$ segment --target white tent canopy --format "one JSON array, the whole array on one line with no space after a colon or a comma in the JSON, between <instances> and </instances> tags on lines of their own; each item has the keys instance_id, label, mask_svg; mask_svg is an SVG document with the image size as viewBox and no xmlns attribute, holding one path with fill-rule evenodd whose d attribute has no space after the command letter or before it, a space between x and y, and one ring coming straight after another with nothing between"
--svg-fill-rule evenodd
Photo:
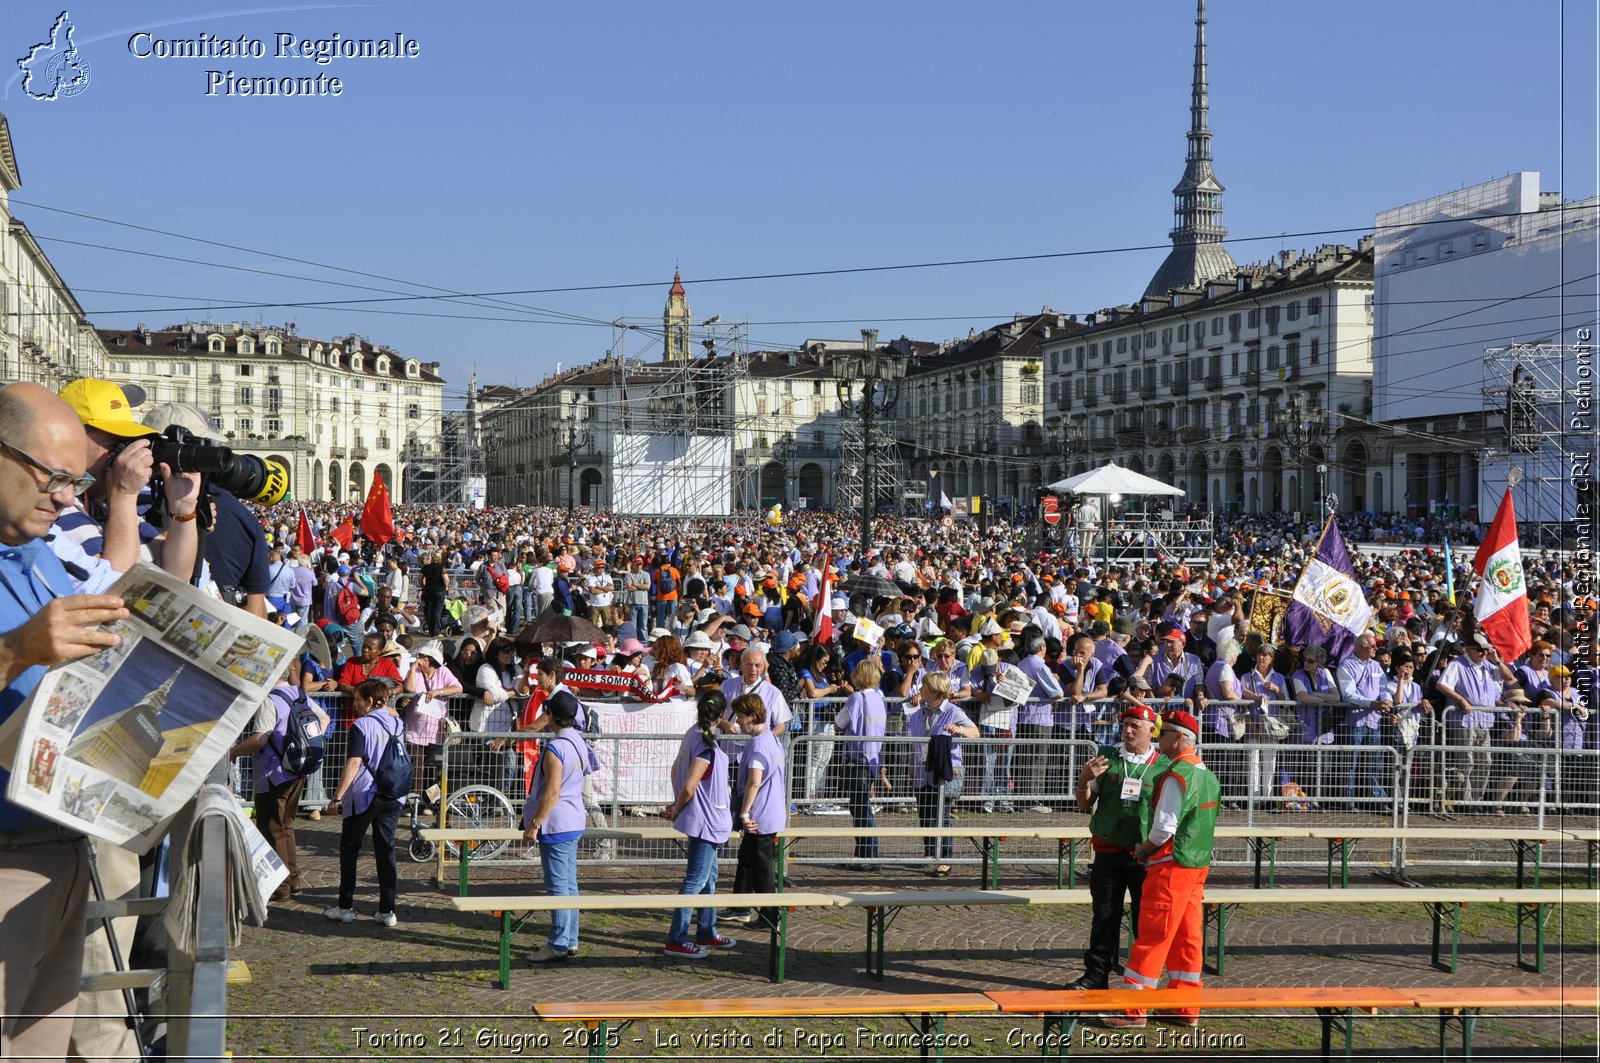
<instances>
[{"instance_id":1,"label":"white tent canopy","mask_svg":"<svg viewBox=\"0 0 1600 1063\"><path fill-rule=\"evenodd\" d=\"M1186 494L1183 490L1113 463L1109 463L1101 468L1061 480L1048 486L1047 491L1088 495L1139 495L1180 496Z\"/></svg>"}]
</instances>

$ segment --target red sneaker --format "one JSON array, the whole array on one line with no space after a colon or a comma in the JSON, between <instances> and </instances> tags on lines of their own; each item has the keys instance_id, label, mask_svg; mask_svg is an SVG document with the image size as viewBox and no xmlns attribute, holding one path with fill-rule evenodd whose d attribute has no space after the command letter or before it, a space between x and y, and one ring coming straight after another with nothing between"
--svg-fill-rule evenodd
<instances>
[{"instance_id":1,"label":"red sneaker","mask_svg":"<svg viewBox=\"0 0 1600 1063\"><path fill-rule=\"evenodd\" d=\"M696 940L696 946L702 950L726 950L734 948L737 943L736 939L722 935L706 940Z\"/></svg>"}]
</instances>

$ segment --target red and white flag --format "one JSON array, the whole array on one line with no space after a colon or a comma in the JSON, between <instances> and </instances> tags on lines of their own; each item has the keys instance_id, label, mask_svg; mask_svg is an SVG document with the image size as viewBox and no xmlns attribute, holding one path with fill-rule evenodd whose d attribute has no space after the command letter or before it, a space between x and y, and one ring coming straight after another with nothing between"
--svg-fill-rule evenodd
<instances>
[{"instance_id":1,"label":"red and white flag","mask_svg":"<svg viewBox=\"0 0 1600 1063\"><path fill-rule=\"evenodd\" d=\"M812 644L827 644L831 642L832 626L830 604L832 577L831 549L825 555L821 565L822 573L819 590L813 602L813 626L810 636Z\"/></svg>"},{"instance_id":2,"label":"red and white flag","mask_svg":"<svg viewBox=\"0 0 1600 1063\"><path fill-rule=\"evenodd\" d=\"M1474 613L1480 629L1507 663L1514 661L1531 648L1532 640L1526 585L1518 541L1516 519L1511 490L1508 488L1496 513L1488 535L1475 554L1473 568L1481 579L1474 605Z\"/></svg>"}]
</instances>

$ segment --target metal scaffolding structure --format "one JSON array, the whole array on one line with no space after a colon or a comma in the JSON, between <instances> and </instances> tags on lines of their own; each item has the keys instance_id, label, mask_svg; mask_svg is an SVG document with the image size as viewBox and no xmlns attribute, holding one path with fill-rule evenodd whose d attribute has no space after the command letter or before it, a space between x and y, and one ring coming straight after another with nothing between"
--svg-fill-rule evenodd
<instances>
[{"instance_id":1,"label":"metal scaffolding structure","mask_svg":"<svg viewBox=\"0 0 1600 1063\"><path fill-rule=\"evenodd\" d=\"M475 372L468 388L467 404L464 410L447 412L442 418L439 431L430 438L409 438L403 453L405 463L404 502L431 505L463 505L479 507L483 504L485 483L485 463L479 428L476 376Z\"/></svg>"},{"instance_id":2,"label":"metal scaffolding structure","mask_svg":"<svg viewBox=\"0 0 1600 1063\"><path fill-rule=\"evenodd\" d=\"M1581 502L1594 503L1590 465L1595 455L1592 348L1565 344L1543 343L1490 348L1484 351L1482 395L1489 424L1498 419L1503 429L1498 439L1491 438L1483 456L1480 511L1487 520L1501 499L1513 469L1522 471L1522 480L1511 488L1519 522L1526 529L1525 536L1534 543L1554 545L1573 534Z\"/></svg>"},{"instance_id":3,"label":"metal scaffolding structure","mask_svg":"<svg viewBox=\"0 0 1600 1063\"><path fill-rule=\"evenodd\" d=\"M620 321L613 324L613 342L609 360L614 409L592 413L605 421L612 439L650 437L689 441L694 460L665 464L656 469L653 495L690 513L704 508L708 482L727 483L732 506L746 508L757 505L761 462L745 460L754 437L762 433L762 419L749 384L748 324L744 322L723 323L716 317L695 328L702 353L693 359L650 362L625 356L626 335L635 329ZM617 514L633 512L624 500L612 500Z\"/></svg>"}]
</instances>

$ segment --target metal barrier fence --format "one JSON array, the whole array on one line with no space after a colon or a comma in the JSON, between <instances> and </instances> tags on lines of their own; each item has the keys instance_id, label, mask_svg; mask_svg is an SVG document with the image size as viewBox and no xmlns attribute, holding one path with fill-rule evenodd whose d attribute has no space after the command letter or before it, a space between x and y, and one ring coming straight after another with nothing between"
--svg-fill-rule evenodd
<instances>
[{"instance_id":1,"label":"metal barrier fence","mask_svg":"<svg viewBox=\"0 0 1600 1063\"><path fill-rule=\"evenodd\" d=\"M1237 701L1217 704L1203 716L1202 756L1223 784L1224 823L1258 826L1277 823L1317 826L1486 824L1512 816L1520 825L1543 826L1559 811L1594 818L1600 811L1600 751L1535 744L1561 741L1562 723L1534 726L1512 743L1514 711L1493 708L1498 722L1487 728L1463 728L1458 713L1418 713L1414 730L1388 724L1362 735L1343 725L1350 706ZM792 825L863 822L868 809L897 827L951 822L954 818L1008 816L1030 826L1082 825L1071 793L1084 761L1119 739L1110 702L1058 709L1051 726L1025 735L985 728L982 738L959 740L963 768L957 785L930 789L919 803L915 765L926 757L927 740L907 737L898 699L890 699L888 733L879 741L888 783L865 779L854 752L857 740L836 733L834 720L845 699L830 698L798 704L795 722L783 740ZM480 825L520 823L528 773L521 746L543 736L461 732L426 750L418 769L421 789L438 784L448 820L450 796L468 790L492 800L471 806ZM620 794L590 785L585 792L591 826L664 826L657 813L674 799L669 774L682 734L602 734L589 738L603 764L626 766L627 785ZM322 771L306 785L301 807L319 809L332 794L345 760L346 724L342 695L315 694L334 716ZM682 856L670 842L595 842L584 845L583 858L648 863L676 863ZM1284 841L1279 848L1279 864L1320 864L1327 858L1322 843ZM849 862L854 845L810 842L797 860ZM1036 864L1055 858L1046 846L1008 845L1006 863ZM1253 854L1243 845L1218 847L1218 864L1247 863ZM1230 735L1216 733L1220 707L1234 709ZM452 698L451 717L465 720L473 699ZM528 848L513 844L494 859L520 859ZM1389 854L1388 862L1402 865L1407 856L1402 845ZM236 785L249 796L248 761ZM900 846L903 858L916 858L915 846ZM727 736L729 749L746 739Z\"/></svg>"}]
</instances>

